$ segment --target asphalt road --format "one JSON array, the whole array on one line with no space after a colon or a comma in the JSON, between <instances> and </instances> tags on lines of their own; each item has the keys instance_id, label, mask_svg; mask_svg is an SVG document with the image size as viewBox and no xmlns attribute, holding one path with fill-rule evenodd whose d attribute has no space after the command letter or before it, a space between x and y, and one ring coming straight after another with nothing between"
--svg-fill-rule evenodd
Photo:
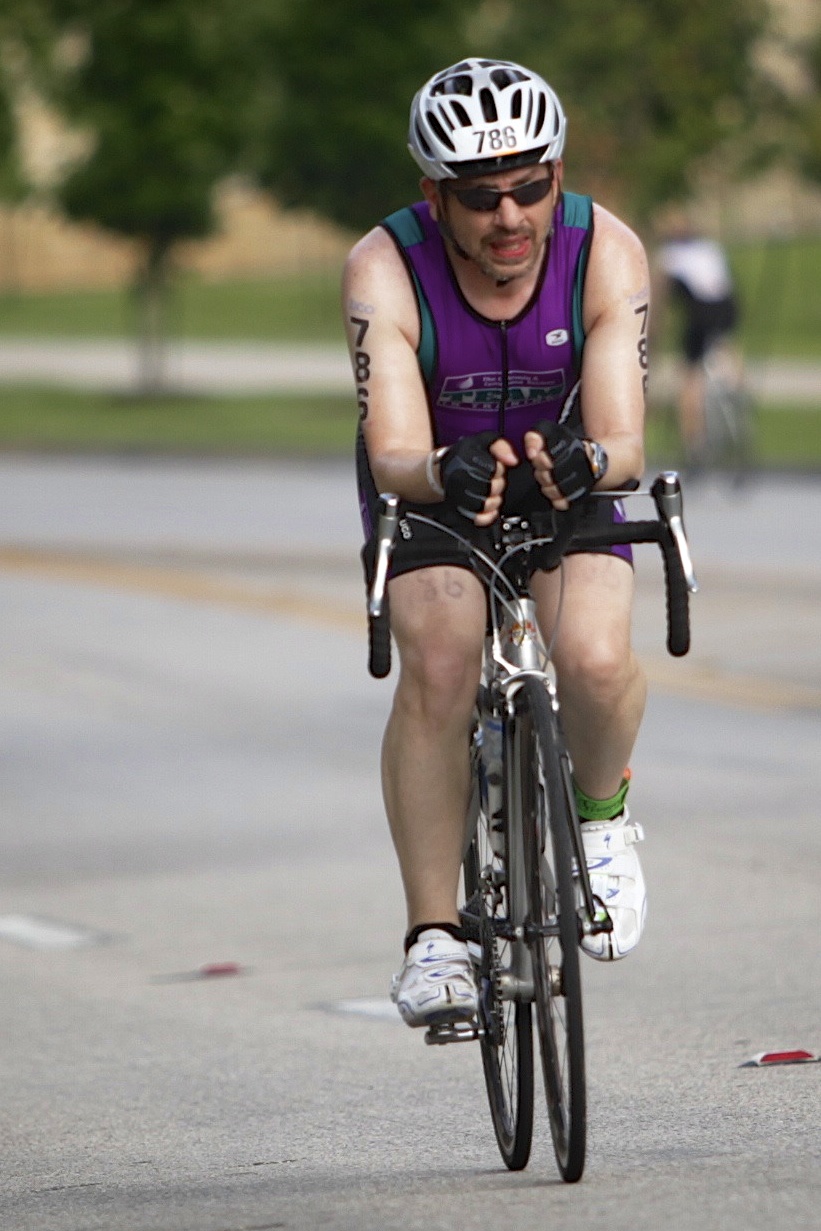
<instances>
[{"instance_id":1,"label":"asphalt road","mask_svg":"<svg viewBox=\"0 0 821 1231\"><path fill-rule=\"evenodd\" d=\"M659 573L651 556L640 559L636 638L653 684L634 767L633 811L645 824L651 914L643 946L624 964L585 967L591 1106L588 1172L578 1187L558 1182L542 1115L530 1168L514 1177L501 1168L484 1102L479 1058L472 1046L430 1050L385 1009L403 925L398 880L381 813L376 758L391 687L368 679L356 558L356 512L351 476L337 465L228 464L0 458L0 733L0 924L1 1226L4 1231L264 1231L269 1228L420 1229L608 1226L608 1231L819 1227L821 1064L761 1069L739 1066L765 1048L821 1047L819 720L821 706L819 484L774 480L738 494L711 483L688 492L687 520L701 579L690 659L664 661ZM203 976L204 967L235 962L238 972Z\"/></svg>"}]
</instances>

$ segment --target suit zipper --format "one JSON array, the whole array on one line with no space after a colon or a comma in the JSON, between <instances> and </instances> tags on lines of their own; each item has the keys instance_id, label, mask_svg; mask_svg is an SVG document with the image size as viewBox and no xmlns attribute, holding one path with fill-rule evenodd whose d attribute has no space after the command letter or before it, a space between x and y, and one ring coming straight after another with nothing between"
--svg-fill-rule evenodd
<instances>
[{"instance_id":1,"label":"suit zipper","mask_svg":"<svg viewBox=\"0 0 821 1231\"><path fill-rule=\"evenodd\" d=\"M498 417L498 426L499 436L504 438L506 434L506 406L509 384L508 357L507 320L501 320L500 325L502 352L502 389Z\"/></svg>"}]
</instances>

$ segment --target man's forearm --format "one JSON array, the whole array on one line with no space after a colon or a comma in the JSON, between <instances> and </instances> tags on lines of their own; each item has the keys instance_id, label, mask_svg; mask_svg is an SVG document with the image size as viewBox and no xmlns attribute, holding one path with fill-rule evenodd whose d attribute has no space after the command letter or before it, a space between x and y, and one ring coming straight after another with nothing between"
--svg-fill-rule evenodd
<instances>
[{"instance_id":1,"label":"man's forearm","mask_svg":"<svg viewBox=\"0 0 821 1231\"><path fill-rule=\"evenodd\" d=\"M418 503L433 503L441 500L444 494L439 467L439 456L441 450L398 450L384 452L369 462L378 490L393 492L406 500Z\"/></svg>"}]
</instances>

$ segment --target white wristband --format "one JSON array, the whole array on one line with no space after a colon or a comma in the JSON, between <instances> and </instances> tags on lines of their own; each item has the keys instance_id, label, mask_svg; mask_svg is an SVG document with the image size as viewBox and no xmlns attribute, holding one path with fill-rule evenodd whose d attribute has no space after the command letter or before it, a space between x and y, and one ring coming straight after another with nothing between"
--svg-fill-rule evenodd
<instances>
[{"instance_id":1,"label":"white wristband","mask_svg":"<svg viewBox=\"0 0 821 1231\"><path fill-rule=\"evenodd\" d=\"M432 451L426 459L425 472L426 479L431 490L439 497L444 497L445 493L444 488L434 475L434 466L447 451L447 447L443 447Z\"/></svg>"}]
</instances>

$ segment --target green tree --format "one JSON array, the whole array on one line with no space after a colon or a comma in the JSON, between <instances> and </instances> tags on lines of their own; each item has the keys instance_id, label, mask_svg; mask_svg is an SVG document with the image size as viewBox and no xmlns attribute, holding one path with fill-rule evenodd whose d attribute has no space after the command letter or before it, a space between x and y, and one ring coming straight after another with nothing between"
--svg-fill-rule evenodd
<instances>
[{"instance_id":1,"label":"green tree","mask_svg":"<svg viewBox=\"0 0 821 1231\"><path fill-rule=\"evenodd\" d=\"M801 58L807 75L809 88L802 98L794 102L792 110L792 139L790 143L794 146L799 169L806 178L817 183L821 183L821 30L814 37L808 40L802 49Z\"/></svg>"},{"instance_id":2,"label":"green tree","mask_svg":"<svg viewBox=\"0 0 821 1231\"><path fill-rule=\"evenodd\" d=\"M0 203L8 204L20 199L23 182L19 167L16 126L12 102L4 77L0 75ZM18 285L13 220L9 214L0 224L0 294L16 294Z\"/></svg>"},{"instance_id":3,"label":"green tree","mask_svg":"<svg viewBox=\"0 0 821 1231\"><path fill-rule=\"evenodd\" d=\"M23 162L17 114L20 101L28 94L48 99L64 69L67 51L60 40L63 30L56 9L65 0L2 0L0 7L0 199L16 202L28 196L35 188L28 180Z\"/></svg>"},{"instance_id":4,"label":"green tree","mask_svg":"<svg viewBox=\"0 0 821 1231\"><path fill-rule=\"evenodd\" d=\"M0 202L13 206L25 199L31 191L22 161L16 110L17 103L26 78L36 79L39 60L45 46L45 16L38 0L4 0L0 13ZM4 220L0 242L0 283L5 293L16 293L18 289L16 252L13 215L9 213Z\"/></svg>"},{"instance_id":5,"label":"green tree","mask_svg":"<svg viewBox=\"0 0 821 1231\"><path fill-rule=\"evenodd\" d=\"M20 180L17 152L16 126L10 92L4 75L0 75L0 199L5 201L15 197Z\"/></svg>"},{"instance_id":6,"label":"green tree","mask_svg":"<svg viewBox=\"0 0 821 1231\"><path fill-rule=\"evenodd\" d=\"M692 187L693 169L703 157L741 133L754 117L758 95L753 53L766 24L761 0L652 0L551 0L549 8L533 2L510 4L500 38L507 50L543 73L564 100L568 113L568 171L575 181L605 186L612 197L639 219L646 218L659 204L686 195Z\"/></svg>"},{"instance_id":7,"label":"green tree","mask_svg":"<svg viewBox=\"0 0 821 1231\"><path fill-rule=\"evenodd\" d=\"M75 167L57 190L60 203L71 218L93 221L114 232L138 240L141 256L136 288L142 346L141 386L150 393L162 383L162 361L173 250L178 241L207 235L213 228L212 197L216 182L241 167L252 142L252 116L258 114L264 98L257 33L265 21L265 6L222 0L53 0L52 12L63 32L70 28L86 49L77 68L64 79L59 101L68 117L91 133L94 145L90 157Z\"/></svg>"},{"instance_id":8,"label":"green tree","mask_svg":"<svg viewBox=\"0 0 821 1231\"><path fill-rule=\"evenodd\" d=\"M309 5L290 5L271 45L281 102L261 170L262 180L284 204L309 207L349 228L364 229L393 208L405 203L416 190L419 175L406 150L408 111L412 95L431 74L465 54L465 21L474 4L467 0L369 0L313 0Z\"/></svg>"},{"instance_id":9,"label":"green tree","mask_svg":"<svg viewBox=\"0 0 821 1231\"><path fill-rule=\"evenodd\" d=\"M752 53L764 23L760 0L592 0L492 0L466 5L456 0L398 0L388 5L379 0L318 0L308 8L293 6L280 31L278 70L283 99L265 178L287 203L311 206L342 223L362 229L409 197L417 177L405 149L408 108L413 93L432 72L467 54L516 59L541 72L558 92L569 114L568 169L570 183L600 191L641 219L660 203L686 193L695 162L744 128L756 108Z\"/></svg>"}]
</instances>

